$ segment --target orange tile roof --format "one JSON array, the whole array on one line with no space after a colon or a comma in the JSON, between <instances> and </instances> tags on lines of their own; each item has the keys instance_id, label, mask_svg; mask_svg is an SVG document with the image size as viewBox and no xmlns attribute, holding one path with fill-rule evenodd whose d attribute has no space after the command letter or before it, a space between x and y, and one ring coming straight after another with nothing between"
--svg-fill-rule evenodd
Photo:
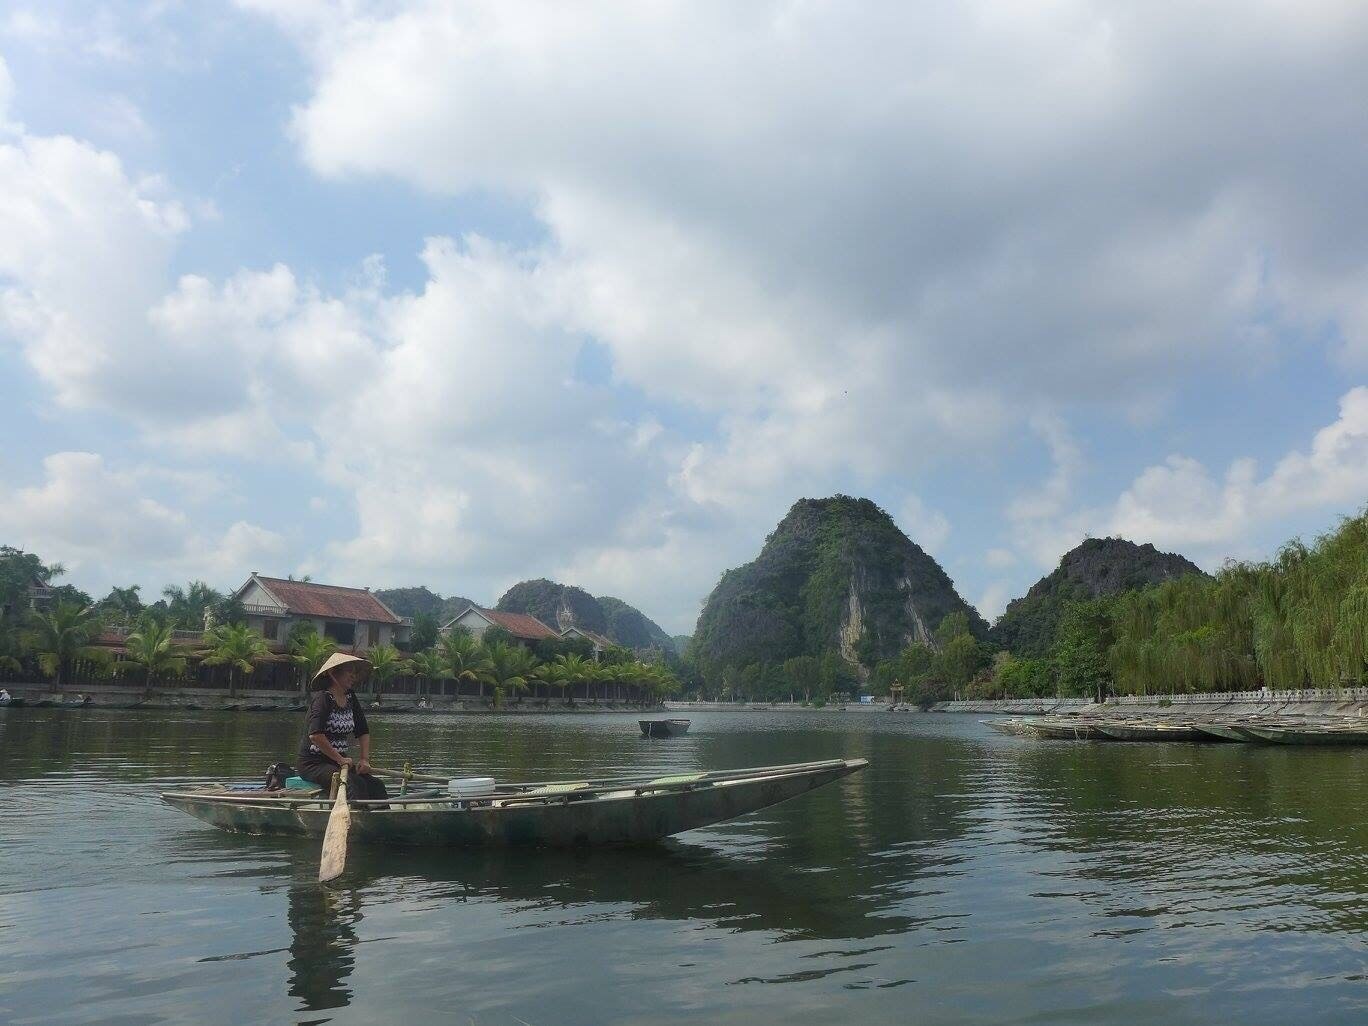
<instances>
[{"instance_id":1,"label":"orange tile roof","mask_svg":"<svg viewBox=\"0 0 1368 1026\"><path fill-rule=\"evenodd\" d=\"M352 620L398 624L401 620L368 590L264 577L257 575L255 579L293 614L329 619Z\"/></svg>"},{"instance_id":2,"label":"orange tile roof","mask_svg":"<svg viewBox=\"0 0 1368 1026\"><path fill-rule=\"evenodd\" d=\"M515 637L527 640L536 640L546 638L557 638L557 634L538 619L528 614L498 611L476 606L469 607L475 610L496 626L505 630Z\"/></svg>"}]
</instances>

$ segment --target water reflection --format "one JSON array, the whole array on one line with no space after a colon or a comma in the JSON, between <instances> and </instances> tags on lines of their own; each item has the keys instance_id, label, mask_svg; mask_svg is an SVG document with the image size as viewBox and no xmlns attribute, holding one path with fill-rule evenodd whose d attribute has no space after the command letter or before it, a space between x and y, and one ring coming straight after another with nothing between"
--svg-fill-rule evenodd
<instances>
[{"instance_id":1,"label":"water reflection","mask_svg":"<svg viewBox=\"0 0 1368 1026\"><path fill-rule=\"evenodd\" d=\"M155 787L176 780L250 778L296 743L298 724L289 716L32 711L0 714L0 926L0 1003L0 1021L185 1021L207 1007L229 1021L428 1020L443 1014L463 1022L714 1022L1203 1021L1215 1013L1247 1023L1354 1021L1366 1010L1362 945L1368 929L1368 822L1355 814L1368 785L1368 752L1207 746L1040 743L990 734L970 719L748 713L696 722L680 744L645 741L630 717L381 721L377 741L392 762L486 769L505 781L628 770L669 772L849 755L871 759L870 770L790 803L644 850L572 852L354 849L339 887L316 885L317 841L225 835L156 803Z\"/></svg>"},{"instance_id":2,"label":"water reflection","mask_svg":"<svg viewBox=\"0 0 1368 1026\"><path fill-rule=\"evenodd\" d=\"M293 935L287 965L289 971L288 994L299 1001L299 1010L316 1011L347 1007L353 992L347 983L355 967L358 941L357 927L362 919L363 904L355 889L334 889L321 886L315 881L292 883L287 890L288 922Z\"/></svg>"}]
</instances>

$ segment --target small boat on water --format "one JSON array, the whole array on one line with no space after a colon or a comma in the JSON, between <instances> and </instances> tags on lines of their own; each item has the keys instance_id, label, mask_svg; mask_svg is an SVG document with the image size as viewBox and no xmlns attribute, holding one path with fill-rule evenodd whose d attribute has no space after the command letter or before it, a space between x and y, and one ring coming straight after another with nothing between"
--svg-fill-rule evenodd
<instances>
[{"instance_id":1,"label":"small boat on water","mask_svg":"<svg viewBox=\"0 0 1368 1026\"><path fill-rule=\"evenodd\" d=\"M1241 725L1226 723L1197 722L1192 724L1193 728L1207 736L1203 739L1234 742L1247 742L1253 739Z\"/></svg>"},{"instance_id":2,"label":"small boat on water","mask_svg":"<svg viewBox=\"0 0 1368 1026\"><path fill-rule=\"evenodd\" d=\"M865 759L837 759L826 761L638 779L625 778L502 785L483 795L453 794L445 787L377 801L351 801L351 835L359 842L401 846L541 846L560 847L639 844L739 817L799 796L866 768ZM164 792L160 798L172 807L225 830L239 833L323 836L334 803L320 791L297 794L221 786Z\"/></svg>"},{"instance_id":3,"label":"small boat on water","mask_svg":"<svg viewBox=\"0 0 1368 1026\"><path fill-rule=\"evenodd\" d=\"M653 738L676 737L687 733L690 725L690 719L676 718L672 719L652 720L638 720L641 732L644 736Z\"/></svg>"},{"instance_id":4,"label":"small boat on water","mask_svg":"<svg viewBox=\"0 0 1368 1026\"><path fill-rule=\"evenodd\" d=\"M1030 722L1019 718L1014 718L1005 720L985 720L979 721L997 732L1017 736L1022 736L1030 733Z\"/></svg>"},{"instance_id":5,"label":"small boat on water","mask_svg":"<svg viewBox=\"0 0 1368 1026\"><path fill-rule=\"evenodd\" d=\"M1254 739L1278 744L1314 746L1368 745L1368 727L1319 725L1306 724L1297 726L1251 725L1244 728Z\"/></svg>"},{"instance_id":6,"label":"small boat on water","mask_svg":"<svg viewBox=\"0 0 1368 1026\"><path fill-rule=\"evenodd\" d=\"M1108 736L1102 732L1097 724L1079 720L1033 720L1021 722L1021 734L1046 739L1085 740L1107 740Z\"/></svg>"},{"instance_id":7,"label":"small boat on water","mask_svg":"<svg viewBox=\"0 0 1368 1026\"><path fill-rule=\"evenodd\" d=\"M1185 723L1162 723L1152 722L1120 723L1110 722L1103 724L1099 724L1097 729L1112 740L1127 741L1205 741L1213 739L1199 730L1195 726Z\"/></svg>"}]
</instances>

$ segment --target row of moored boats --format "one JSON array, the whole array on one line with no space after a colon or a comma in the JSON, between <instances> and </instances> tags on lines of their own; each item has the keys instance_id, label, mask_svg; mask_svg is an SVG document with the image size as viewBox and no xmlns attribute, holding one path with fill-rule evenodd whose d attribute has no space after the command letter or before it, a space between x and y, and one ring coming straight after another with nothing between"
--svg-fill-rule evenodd
<instances>
[{"instance_id":1,"label":"row of moored boats","mask_svg":"<svg viewBox=\"0 0 1368 1026\"><path fill-rule=\"evenodd\" d=\"M1337 717L1324 718L1259 716L1193 719L1106 718L1097 716L1034 716L984 722L998 732L1040 739L1145 742L1165 741L1182 742L1236 742L1301 745L1368 745L1368 719Z\"/></svg>"}]
</instances>

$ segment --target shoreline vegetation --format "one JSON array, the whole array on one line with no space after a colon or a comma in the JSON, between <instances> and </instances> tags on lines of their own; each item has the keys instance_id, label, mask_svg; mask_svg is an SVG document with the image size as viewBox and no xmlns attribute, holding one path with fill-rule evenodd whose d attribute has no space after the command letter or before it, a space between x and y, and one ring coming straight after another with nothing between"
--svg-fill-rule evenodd
<instances>
[{"instance_id":1,"label":"shoreline vegetation","mask_svg":"<svg viewBox=\"0 0 1368 1026\"><path fill-rule=\"evenodd\" d=\"M308 622L298 622L287 637L273 643L247 625L242 606L202 582L166 589L160 601L144 607L137 586L115 589L98 603L72 586L51 583L64 572L60 565L46 565L35 555L4 546L0 551L0 682L31 687L41 676L57 691L136 687L146 703L167 690L190 690L205 695L222 687L232 703L249 690L270 695L281 705L304 702L312 676L339 646ZM522 643L500 628L491 628L477 638L460 626L439 633L435 620L416 621L412 640L403 646L377 645L364 651L374 670L367 687L373 696L431 707L451 701L493 710L529 703L543 709L583 702L599 705L649 706L680 690L680 679L664 661L648 662L615 645L595 657L591 644L581 639L555 637Z\"/></svg>"},{"instance_id":2,"label":"shoreline vegetation","mask_svg":"<svg viewBox=\"0 0 1368 1026\"><path fill-rule=\"evenodd\" d=\"M956 607L899 649L840 626L836 635L784 659L782 647L749 662L720 662L702 656L709 633L701 630L687 653L646 657L615 646L595 659L587 642L565 637L521 644L496 627L478 639L459 629L439 636L435 618L416 617L411 644L370 648L376 692L388 699L492 710L527 703L546 709L584 702L640 708L675 696L726 702L796 701L819 708L862 693L927 708L946 701L1168 695L1259 690L1340 689L1368 682L1368 513L1359 512L1309 544L1292 540L1267 562L1229 562L1213 575L1186 571L1153 584L1090 597L1076 588L1050 593L1048 607L1017 643ZM71 586L53 583L64 571L17 549L0 547L0 683L28 684L45 677L55 688L141 685L146 693L189 686L226 688L230 702L252 690L304 697L309 677L337 646L305 624L272 644L244 624L241 607L201 582L166 589L158 603L143 606L136 586L116 589L97 603ZM873 524L884 547L895 549L882 512L870 502L840 498L800 503L794 510L826 516L812 531L824 573L806 578L835 594L842 551L869 554L862 532ZM1151 562L1171 557L1125 543L1090 546L1092 556L1129 547ZM793 544L781 551L800 581L804 546ZM854 508L853 526L831 518ZM740 579L730 570L723 583Z\"/></svg>"},{"instance_id":3,"label":"shoreline vegetation","mask_svg":"<svg viewBox=\"0 0 1368 1026\"><path fill-rule=\"evenodd\" d=\"M1341 689L1368 682L1368 515L1360 512L1309 545L1294 539L1267 562L1229 562L1214 575L1185 571L1183 558L1113 539L1085 544L1062 559L1057 578L1070 558L1086 547L1091 554L1130 551L1159 569L1167 579L1094 596L1075 586L1058 589L1037 605L1030 627L1024 630L1020 611L1007 632L1002 619L984 636L962 611L951 611L932 627L930 636L907 644L895 655L860 663L832 650L783 658L782 652L753 660L701 666L705 695L755 702L797 695L817 704L854 689L879 697L900 694L903 702L927 708L946 701L1086 697L1098 702L1113 696L1173 695L1252 690ZM857 654L887 648L857 637L847 646ZM833 591L832 583L812 576L804 589L820 584Z\"/></svg>"}]
</instances>

